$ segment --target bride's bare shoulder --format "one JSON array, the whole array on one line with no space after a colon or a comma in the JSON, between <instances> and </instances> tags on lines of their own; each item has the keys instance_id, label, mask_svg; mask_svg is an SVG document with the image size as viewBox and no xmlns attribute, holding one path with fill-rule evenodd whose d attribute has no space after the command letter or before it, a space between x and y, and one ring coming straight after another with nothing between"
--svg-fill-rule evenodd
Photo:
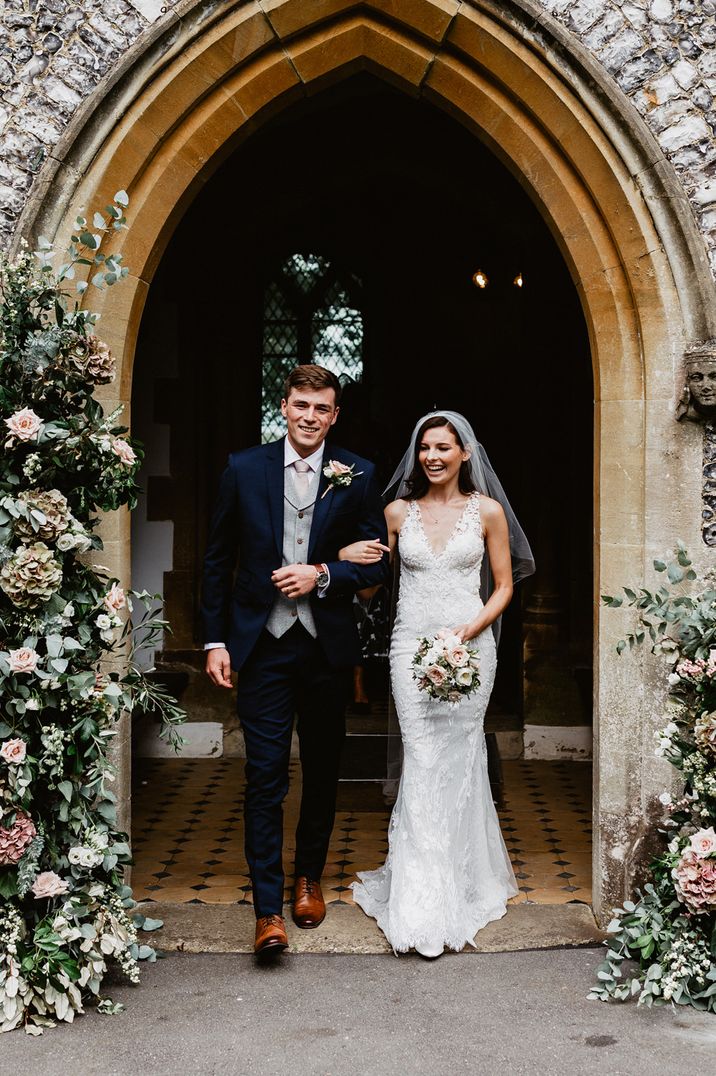
<instances>
[{"instance_id":1,"label":"bride's bare shoulder","mask_svg":"<svg viewBox=\"0 0 716 1076\"><path fill-rule=\"evenodd\" d=\"M404 521L409 505L408 501L401 498L391 502L384 508L387 523L391 529L398 530Z\"/></svg>"},{"instance_id":2,"label":"bride's bare shoulder","mask_svg":"<svg viewBox=\"0 0 716 1076\"><path fill-rule=\"evenodd\" d=\"M483 523L495 522L504 517L504 511L501 504L496 500L484 494L480 494L479 504L480 506L480 513Z\"/></svg>"}]
</instances>

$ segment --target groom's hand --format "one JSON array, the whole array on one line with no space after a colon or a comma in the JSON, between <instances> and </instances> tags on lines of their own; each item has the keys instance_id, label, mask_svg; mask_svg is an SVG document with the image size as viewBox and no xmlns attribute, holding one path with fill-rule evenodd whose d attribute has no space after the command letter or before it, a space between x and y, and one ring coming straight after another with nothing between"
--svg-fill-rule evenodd
<instances>
[{"instance_id":1,"label":"groom's hand","mask_svg":"<svg viewBox=\"0 0 716 1076\"><path fill-rule=\"evenodd\" d=\"M301 564L291 564L274 571L271 578L274 585L288 598L295 599L309 594L316 587L316 570L313 565Z\"/></svg>"},{"instance_id":2,"label":"groom's hand","mask_svg":"<svg viewBox=\"0 0 716 1076\"><path fill-rule=\"evenodd\" d=\"M232 688L231 676L230 656L227 650L222 647L216 647L207 651L206 668L206 672L214 684L219 687Z\"/></svg>"}]
</instances>

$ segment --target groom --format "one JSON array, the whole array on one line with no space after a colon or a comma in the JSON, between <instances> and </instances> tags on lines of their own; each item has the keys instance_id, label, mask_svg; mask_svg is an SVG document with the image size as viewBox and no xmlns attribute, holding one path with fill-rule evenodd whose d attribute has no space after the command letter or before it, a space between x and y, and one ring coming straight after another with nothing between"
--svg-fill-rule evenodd
<instances>
[{"instance_id":1,"label":"groom","mask_svg":"<svg viewBox=\"0 0 716 1076\"><path fill-rule=\"evenodd\" d=\"M293 917L298 927L317 927L326 914L320 883L334 820L340 756L345 734L345 711L352 669L361 658L352 604L354 592L386 581L389 564L359 565L336 559L340 548L356 540L377 538L386 543L386 528L372 463L325 441L338 416L341 387L333 372L309 363L292 369L285 383L281 409L287 424L286 438L231 454L221 482L205 555L201 606L209 678L218 686L231 688L230 669L238 671L237 704L246 746L245 845L257 916L255 952L280 953L288 944L282 913L284 880L282 864L283 802L287 792L292 729L296 715L302 772L302 799L297 829Z\"/></svg>"}]
</instances>

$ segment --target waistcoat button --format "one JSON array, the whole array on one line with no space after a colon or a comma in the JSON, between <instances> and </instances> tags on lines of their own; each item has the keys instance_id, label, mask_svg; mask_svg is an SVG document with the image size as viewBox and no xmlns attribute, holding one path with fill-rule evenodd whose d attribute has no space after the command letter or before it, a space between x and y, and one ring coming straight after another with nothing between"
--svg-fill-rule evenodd
<instances>
[{"instance_id":1,"label":"waistcoat button","mask_svg":"<svg viewBox=\"0 0 716 1076\"><path fill-rule=\"evenodd\" d=\"M303 538L299 537L298 539L297 537L297 544L303 544Z\"/></svg>"}]
</instances>

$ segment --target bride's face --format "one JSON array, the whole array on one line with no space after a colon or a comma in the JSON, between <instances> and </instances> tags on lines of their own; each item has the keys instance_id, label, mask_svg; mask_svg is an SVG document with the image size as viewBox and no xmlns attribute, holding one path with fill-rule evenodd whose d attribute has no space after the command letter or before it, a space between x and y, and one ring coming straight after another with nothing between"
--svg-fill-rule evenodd
<instances>
[{"instance_id":1,"label":"bride's face","mask_svg":"<svg viewBox=\"0 0 716 1076\"><path fill-rule=\"evenodd\" d=\"M457 478L462 462L468 459L469 454L460 447L452 431L447 427L437 427L426 430L419 444L418 460L431 484L443 485Z\"/></svg>"}]
</instances>

